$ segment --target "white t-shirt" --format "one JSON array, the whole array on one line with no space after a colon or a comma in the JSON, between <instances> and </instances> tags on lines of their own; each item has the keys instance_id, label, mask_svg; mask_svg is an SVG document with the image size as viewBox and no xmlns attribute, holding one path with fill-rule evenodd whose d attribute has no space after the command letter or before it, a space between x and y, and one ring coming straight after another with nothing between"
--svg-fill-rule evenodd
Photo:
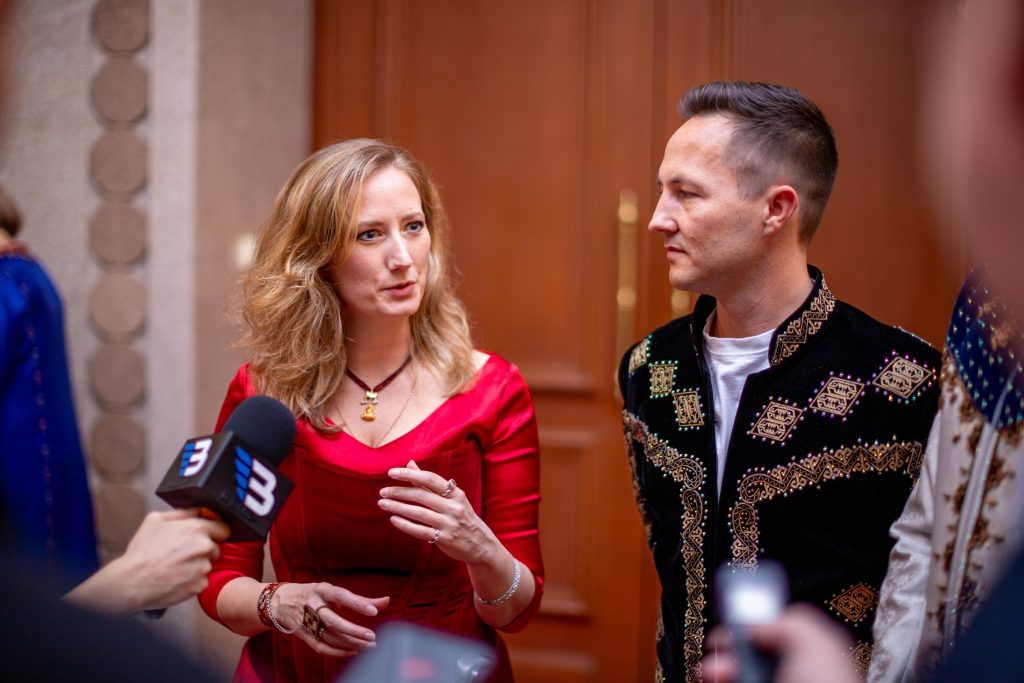
<instances>
[{"instance_id":1,"label":"white t-shirt","mask_svg":"<svg viewBox=\"0 0 1024 683\"><path fill-rule=\"evenodd\" d=\"M718 468L717 475L717 491L721 494L727 453L740 398L748 376L769 368L769 346L775 330L770 330L754 337L740 338L724 338L711 336L710 330L716 313L712 312L704 328L704 353L712 381L715 436Z\"/></svg>"}]
</instances>

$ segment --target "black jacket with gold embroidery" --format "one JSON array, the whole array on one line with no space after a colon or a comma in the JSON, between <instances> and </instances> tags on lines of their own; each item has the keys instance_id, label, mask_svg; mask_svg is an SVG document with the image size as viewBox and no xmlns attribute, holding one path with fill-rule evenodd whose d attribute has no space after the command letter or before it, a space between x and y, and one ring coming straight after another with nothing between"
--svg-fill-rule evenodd
<instances>
[{"instance_id":1,"label":"black jacket with gold embroidery","mask_svg":"<svg viewBox=\"0 0 1024 683\"><path fill-rule=\"evenodd\" d=\"M718 621L711 583L715 570L725 562L740 570L754 569L763 557L780 561L788 571L792 599L822 607L850 630L858 644L853 655L863 667L870 656L871 624L892 543L888 530L901 511L919 471L923 451L937 407L939 352L915 336L877 321L833 296L818 269L808 268L815 284L806 302L774 332L769 348L770 368L748 377L740 399L726 459L721 498L716 491L717 465L711 382L703 352L703 328L716 302L702 295L693 313L661 327L626 353L618 373L624 401L623 422L638 497L662 590L657 649L660 681L697 681L705 634Z\"/></svg>"}]
</instances>

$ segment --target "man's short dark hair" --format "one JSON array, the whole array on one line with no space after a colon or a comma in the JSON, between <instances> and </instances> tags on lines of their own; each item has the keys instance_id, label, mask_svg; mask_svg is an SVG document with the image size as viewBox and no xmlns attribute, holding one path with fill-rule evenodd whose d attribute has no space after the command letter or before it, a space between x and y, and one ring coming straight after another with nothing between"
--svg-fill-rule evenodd
<instances>
[{"instance_id":1,"label":"man's short dark hair","mask_svg":"<svg viewBox=\"0 0 1024 683\"><path fill-rule=\"evenodd\" d=\"M818 106L794 88L757 82L717 81L693 87L680 99L679 112L685 119L718 114L732 120L734 132L727 149L725 161L737 175L741 193L748 197L755 196L779 181L793 185L799 194L802 210L801 239L808 243L821 221L837 172L838 154L832 129Z\"/></svg>"}]
</instances>

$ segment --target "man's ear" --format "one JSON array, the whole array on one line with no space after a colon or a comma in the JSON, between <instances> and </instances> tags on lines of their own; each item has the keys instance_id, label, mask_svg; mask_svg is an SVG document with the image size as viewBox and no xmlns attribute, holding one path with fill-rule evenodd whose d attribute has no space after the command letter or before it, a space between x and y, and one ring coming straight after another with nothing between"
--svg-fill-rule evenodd
<instances>
[{"instance_id":1,"label":"man's ear","mask_svg":"<svg viewBox=\"0 0 1024 683\"><path fill-rule=\"evenodd\" d=\"M765 197L765 213L763 229L763 234L767 236L779 233L795 219L800 203L799 196L794 188L788 185L771 186L767 191Z\"/></svg>"}]
</instances>

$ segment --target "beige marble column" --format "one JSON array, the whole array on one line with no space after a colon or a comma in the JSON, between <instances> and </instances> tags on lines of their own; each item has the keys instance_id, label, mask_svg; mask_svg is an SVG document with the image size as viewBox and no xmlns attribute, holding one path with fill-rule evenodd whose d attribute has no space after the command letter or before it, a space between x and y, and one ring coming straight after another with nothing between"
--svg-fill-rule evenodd
<instances>
[{"instance_id":1,"label":"beige marble column","mask_svg":"<svg viewBox=\"0 0 1024 683\"><path fill-rule=\"evenodd\" d=\"M259 227L290 170L311 151L313 0L14 0L9 23L8 98L0 148L0 179L21 207L26 222L23 235L50 270L65 299L70 360L80 428L88 450L94 494L101 496L100 532L106 554L119 550L145 510L165 507L151 493L187 437L211 431L224 391L244 355L230 345L238 334L228 319L245 245ZM235 664L242 641L205 617L194 602L175 607L151 626L192 652L211 658L226 677Z\"/></svg>"}]
</instances>

